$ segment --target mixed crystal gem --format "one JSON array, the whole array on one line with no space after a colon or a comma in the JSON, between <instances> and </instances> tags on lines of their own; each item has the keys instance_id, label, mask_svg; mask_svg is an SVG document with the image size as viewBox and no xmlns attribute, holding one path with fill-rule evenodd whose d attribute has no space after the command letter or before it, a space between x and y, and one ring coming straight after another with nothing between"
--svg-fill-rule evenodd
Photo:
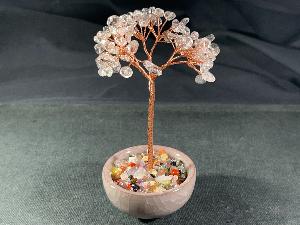
<instances>
[{"instance_id":1,"label":"mixed crystal gem","mask_svg":"<svg viewBox=\"0 0 300 225\"><path fill-rule=\"evenodd\" d=\"M148 193L157 192L162 192L176 187L185 181L188 175L188 172L183 162L180 160L170 157L164 149L159 149L159 151L155 153L154 158L154 165L152 170L148 171L146 167L148 159L147 154L143 153L132 155L125 159L115 161L113 166L111 170L111 177L113 181L121 187L128 190L135 192L144 192Z\"/></svg>"}]
</instances>

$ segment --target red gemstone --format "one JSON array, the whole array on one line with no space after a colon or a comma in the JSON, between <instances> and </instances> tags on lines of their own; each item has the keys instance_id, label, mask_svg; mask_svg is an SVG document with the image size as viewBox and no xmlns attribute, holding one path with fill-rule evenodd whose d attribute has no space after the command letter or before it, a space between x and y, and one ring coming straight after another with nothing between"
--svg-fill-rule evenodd
<instances>
[{"instance_id":1,"label":"red gemstone","mask_svg":"<svg viewBox=\"0 0 300 225\"><path fill-rule=\"evenodd\" d=\"M178 177L179 173L179 170L174 168L174 169L171 170L171 175L177 175Z\"/></svg>"},{"instance_id":2,"label":"red gemstone","mask_svg":"<svg viewBox=\"0 0 300 225\"><path fill-rule=\"evenodd\" d=\"M129 164L129 167L135 167L136 165L137 164L133 162L129 162L128 166Z\"/></svg>"}]
</instances>

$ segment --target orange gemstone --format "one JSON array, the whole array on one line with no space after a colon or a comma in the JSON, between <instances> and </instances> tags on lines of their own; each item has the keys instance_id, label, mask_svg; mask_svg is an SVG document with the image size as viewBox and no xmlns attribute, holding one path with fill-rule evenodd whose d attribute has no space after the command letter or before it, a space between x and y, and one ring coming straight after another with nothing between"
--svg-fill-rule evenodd
<instances>
[{"instance_id":1,"label":"orange gemstone","mask_svg":"<svg viewBox=\"0 0 300 225\"><path fill-rule=\"evenodd\" d=\"M129 191L131 188L131 184L129 182L126 186L126 187Z\"/></svg>"},{"instance_id":2,"label":"orange gemstone","mask_svg":"<svg viewBox=\"0 0 300 225\"><path fill-rule=\"evenodd\" d=\"M122 166L124 165L120 166L120 168L123 172L124 171L126 170L126 166Z\"/></svg>"},{"instance_id":3,"label":"orange gemstone","mask_svg":"<svg viewBox=\"0 0 300 225\"><path fill-rule=\"evenodd\" d=\"M166 153L167 152L163 149L159 149L158 154L161 155Z\"/></svg>"},{"instance_id":4,"label":"orange gemstone","mask_svg":"<svg viewBox=\"0 0 300 225\"><path fill-rule=\"evenodd\" d=\"M174 168L174 169L171 170L171 175L177 175L178 177L179 173L179 170Z\"/></svg>"}]
</instances>

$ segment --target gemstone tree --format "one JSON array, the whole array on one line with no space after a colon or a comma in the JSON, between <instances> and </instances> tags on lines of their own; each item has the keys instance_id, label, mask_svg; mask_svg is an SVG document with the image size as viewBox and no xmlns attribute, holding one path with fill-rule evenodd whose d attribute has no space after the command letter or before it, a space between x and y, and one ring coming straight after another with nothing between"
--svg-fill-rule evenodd
<instances>
[{"instance_id":1,"label":"gemstone tree","mask_svg":"<svg viewBox=\"0 0 300 225\"><path fill-rule=\"evenodd\" d=\"M111 77L113 73L118 73L125 78L131 77L133 73L132 67L136 68L148 81L149 89L148 122L148 163L147 168L150 170L153 166L153 130L154 114L155 92L155 82L156 78L162 75L163 70L172 65L179 64L185 64L196 72L195 82L199 84L216 81L214 75L209 71L213 66L213 62L220 51L218 45L211 42L215 39L213 34L199 39L199 33L196 31L191 32L187 25L189 18L184 18L180 21L174 18L176 17L175 12L165 11L159 8L151 7L145 8L119 16L113 15L108 18L106 26L94 36L94 40L97 44L95 46L96 53L99 55L96 59L96 63L98 68L98 74L103 77ZM153 54L156 46L161 43L170 44L173 48L173 52L168 60L162 65L157 65L152 62ZM136 54L140 45L145 53L147 58L144 60L136 58ZM154 38L154 42L150 48L148 48L149 43L147 42L149 38ZM129 65L122 66L120 61L124 63Z\"/></svg>"}]
</instances>

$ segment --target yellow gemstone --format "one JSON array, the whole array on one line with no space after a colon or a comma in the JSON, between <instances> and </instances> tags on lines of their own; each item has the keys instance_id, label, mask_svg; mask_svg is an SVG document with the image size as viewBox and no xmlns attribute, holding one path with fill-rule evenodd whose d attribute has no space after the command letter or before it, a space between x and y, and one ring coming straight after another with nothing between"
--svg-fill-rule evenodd
<instances>
[{"instance_id":1,"label":"yellow gemstone","mask_svg":"<svg viewBox=\"0 0 300 225\"><path fill-rule=\"evenodd\" d=\"M159 182L164 186L169 186L171 184L171 180L166 180Z\"/></svg>"},{"instance_id":2,"label":"yellow gemstone","mask_svg":"<svg viewBox=\"0 0 300 225\"><path fill-rule=\"evenodd\" d=\"M152 174L156 176L157 175L157 171L155 169L151 169L153 170L150 170L150 174Z\"/></svg>"},{"instance_id":3,"label":"yellow gemstone","mask_svg":"<svg viewBox=\"0 0 300 225\"><path fill-rule=\"evenodd\" d=\"M168 159L168 155L165 153L164 153L160 155L160 157L162 161L166 161Z\"/></svg>"},{"instance_id":4,"label":"yellow gemstone","mask_svg":"<svg viewBox=\"0 0 300 225\"><path fill-rule=\"evenodd\" d=\"M122 170L121 169L117 167L113 167L111 170L111 177L114 179L119 179L122 172Z\"/></svg>"}]
</instances>

